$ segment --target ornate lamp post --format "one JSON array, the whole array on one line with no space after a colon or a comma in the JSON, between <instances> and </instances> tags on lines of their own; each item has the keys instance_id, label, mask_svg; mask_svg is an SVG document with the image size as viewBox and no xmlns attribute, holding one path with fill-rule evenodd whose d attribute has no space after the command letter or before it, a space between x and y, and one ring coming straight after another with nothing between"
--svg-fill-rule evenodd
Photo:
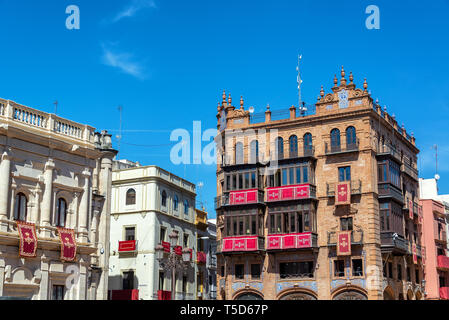
<instances>
[{"instance_id":1,"label":"ornate lamp post","mask_svg":"<svg viewBox=\"0 0 449 320\"><path fill-rule=\"evenodd\" d=\"M186 271L190 265L190 251L188 248L184 248L181 255L175 253L175 247L178 241L178 232L174 230L169 234L170 247L171 249L168 255L168 257L164 257L164 248L160 245L156 246L155 250L156 252L156 257L160 265L165 272L171 272L172 277L171 282L171 299L175 300L176 271L180 270L182 271Z\"/></svg>"}]
</instances>

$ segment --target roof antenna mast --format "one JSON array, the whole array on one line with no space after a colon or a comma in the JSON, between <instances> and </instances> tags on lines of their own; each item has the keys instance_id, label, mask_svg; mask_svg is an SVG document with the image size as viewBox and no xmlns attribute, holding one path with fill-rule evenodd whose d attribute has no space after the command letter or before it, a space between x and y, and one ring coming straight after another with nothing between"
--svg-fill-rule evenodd
<instances>
[{"instance_id":1,"label":"roof antenna mast","mask_svg":"<svg viewBox=\"0 0 449 320\"><path fill-rule=\"evenodd\" d=\"M300 60L302 59L302 55L300 54L298 54L298 64L296 69L297 71L297 76L298 94L298 107L302 116L304 116L307 109L306 110L305 104L306 103L302 102L301 91L301 85L303 81L302 81L300 73Z\"/></svg>"},{"instance_id":2,"label":"roof antenna mast","mask_svg":"<svg viewBox=\"0 0 449 320\"><path fill-rule=\"evenodd\" d=\"M116 137L118 142L118 149L117 160L121 159L120 158L120 150L122 135L122 112L123 108L120 104L118 107L118 110L120 114L120 118L119 133Z\"/></svg>"}]
</instances>

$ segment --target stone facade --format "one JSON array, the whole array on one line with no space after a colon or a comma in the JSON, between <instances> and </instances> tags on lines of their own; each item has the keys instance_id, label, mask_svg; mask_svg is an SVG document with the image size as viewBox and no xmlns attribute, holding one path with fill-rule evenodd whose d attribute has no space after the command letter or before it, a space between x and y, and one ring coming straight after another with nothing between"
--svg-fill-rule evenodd
<instances>
[{"instance_id":1,"label":"stone facade","mask_svg":"<svg viewBox=\"0 0 449 320\"><path fill-rule=\"evenodd\" d=\"M196 247L197 231L195 223L195 185L157 166L132 166L128 168L113 170L112 189L111 236L110 240L111 244L109 286L109 290L116 291L132 289L138 289L139 300L158 300L158 290L171 291L171 273L164 273L156 258L155 247L163 241L168 242L170 233L175 229L178 233L178 245L183 247L192 249L192 261L196 258ZM187 270L176 272L176 300L196 300L196 282L197 264L191 262ZM132 236L136 243L135 251L123 251L119 249L119 242L127 240L126 228L131 228ZM132 274L133 279L129 288L125 288L124 273ZM133 193L132 200L128 197Z\"/></svg>"},{"instance_id":2,"label":"stone facade","mask_svg":"<svg viewBox=\"0 0 449 320\"><path fill-rule=\"evenodd\" d=\"M0 173L0 296L43 300L52 299L58 287L58 298L69 299L107 299L107 293L109 234L109 223L112 159L117 152L112 149L111 136L104 132L100 134L92 127L73 122L55 115L42 112L16 103L12 101L0 99L0 150L1 154ZM57 233L56 211L59 201L66 203L64 228L74 229L77 243L76 262L61 262L60 257L60 243ZM21 220L35 224L38 241L37 256L33 258L19 258L19 240L15 212L23 214ZM23 208L17 208L17 197L22 197ZM68 285L71 276L74 280Z\"/></svg>"},{"instance_id":3,"label":"stone facade","mask_svg":"<svg viewBox=\"0 0 449 320\"><path fill-rule=\"evenodd\" d=\"M218 288L218 299L258 298L269 299L399 299L403 298L418 299L422 297L421 289L422 269L420 246L421 232L417 217L408 218L407 200L411 198L414 208L418 206L417 150L414 137L398 126L397 121L371 99L366 79L362 89L357 89L350 74L348 84L342 67L340 85L336 76L331 93L325 94L322 87L313 111L302 114L293 106L283 113L270 110L269 105L263 116L253 115L244 109L244 100L240 99L240 109L234 108L230 94L227 100L225 93L217 108L218 134L215 140L217 145L217 192ZM293 218L300 211L302 217L312 215L307 231L312 233L312 244L304 248L281 250L268 249L268 235L296 234L307 229L299 217ZM336 234L343 230L352 230L352 251L350 256L338 257L336 250ZM240 241L237 236L254 236L257 229L258 250L225 249L224 240ZM280 189L290 186L301 188L305 186L310 194L306 197L271 200L269 192L285 192ZM350 181L351 196L350 205L336 206L336 185L345 180ZM386 270L388 262L403 269L402 275L397 276L396 269L390 275ZM296 274L288 268L310 268L309 261L313 267L309 271ZM272 231L280 227L275 213L283 215L281 222L286 231ZM412 248L416 244L418 248L417 263L413 263ZM252 191L256 189L259 194L254 201ZM280 114L285 115L285 119L272 119ZM291 218L295 221L284 226L286 220ZM246 234L239 233L243 226L247 228ZM302 167L307 167L307 173L299 173ZM337 273L335 264L340 264L341 268ZM256 218L254 225L247 222ZM391 218L394 209L396 219Z\"/></svg>"}]
</instances>

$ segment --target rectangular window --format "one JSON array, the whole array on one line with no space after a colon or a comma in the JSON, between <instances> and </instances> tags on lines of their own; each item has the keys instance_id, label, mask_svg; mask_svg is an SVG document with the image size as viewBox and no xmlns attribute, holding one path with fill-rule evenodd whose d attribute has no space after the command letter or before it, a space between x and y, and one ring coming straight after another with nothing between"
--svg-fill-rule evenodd
<instances>
[{"instance_id":1,"label":"rectangular window","mask_svg":"<svg viewBox=\"0 0 449 320\"><path fill-rule=\"evenodd\" d=\"M134 271L126 271L128 272L123 272L123 290L127 290L134 289Z\"/></svg>"},{"instance_id":2,"label":"rectangular window","mask_svg":"<svg viewBox=\"0 0 449 320\"><path fill-rule=\"evenodd\" d=\"M290 231L291 233L295 233L296 231L295 227L296 223L295 222L295 213L290 213Z\"/></svg>"},{"instance_id":3,"label":"rectangular window","mask_svg":"<svg viewBox=\"0 0 449 320\"><path fill-rule=\"evenodd\" d=\"M363 275L363 264L362 259L353 259L352 262L352 272L353 276L362 277Z\"/></svg>"},{"instance_id":4,"label":"rectangular window","mask_svg":"<svg viewBox=\"0 0 449 320\"><path fill-rule=\"evenodd\" d=\"M345 261L340 259L336 260L334 260L334 276L337 277L344 277L345 275Z\"/></svg>"},{"instance_id":5,"label":"rectangular window","mask_svg":"<svg viewBox=\"0 0 449 320\"><path fill-rule=\"evenodd\" d=\"M297 217L298 227L297 232L301 233L304 232L303 223L303 217L302 212L297 212Z\"/></svg>"},{"instance_id":6,"label":"rectangular window","mask_svg":"<svg viewBox=\"0 0 449 320\"><path fill-rule=\"evenodd\" d=\"M313 278L314 271L313 266L313 261L304 261L300 262L294 262L280 263L279 266L279 271L280 277L281 279L290 278Z\"/></svg>"},{"instance_id":7,"label":"rectangular window","mask_svg":"<svg viewBox=\"0 0 449 320\"><path fill-rule=\"evenodd\" d=\"M303 216L304 218L304 232L308 232L312 230L310 230L310 225L309 212L304 212Z\"/></svg>"},{"instance_id":8,"label":"rectangular window","mask_svg":"<svg viewBox=\"0 0 449 320\"><path fill-rule=\"evenodd\" d=\"M339 174L339 180L340 182L349 181L351 180L350 166L346 166L348 167L342 167L338 168Z\"/></svg>"},{"instance_id":9,"label":"rectangular window","mask_svg":"<svg viewBox=\"0 0 449 320\"><path fill-rule=\"evenodd\" d=\"M159 274L159 281L158 290L164 290L164 272L160 271Z\"/></svg>"},{"instance_id":10,"label":"rectangular window","mask_svg":"<svg viewBox=\"0 0 449 320\"><path fill-rule=\"evenodd\" d=\"M307 183L309 182L308 173L308 168L307 166L303 166L303 176L302 183Z\"/></svg>"},{"instance_id":11,"label":"rectangular window","mask_svg":"<svg viewBox=\"0 0 449 320\"><path fill-rule=\"evenodd\" d=\"M415 269L415 283L418 284L420 283L419 274L419 269Z\"/></svg>"},{"instance_id":12,"label":"rectangular window","mask_svg":"<svg viewBox=\"0 0 449 320\"><path fill-rule=\"evenodd\" d=\"M261 265L259 264L251 264L251 278L254 279L260 279L261 273Z\"/></svg>"},{"instance_id":13,"label":"rectangular window","mask_svg":"<svg viewBox=\"0 0 449 320\"><path fill-rule=\"evenodd\" d=\"M250 176L248 171L246 174L245 172L245 189L249 189L250 187Z\"/></svg>"},{"instance_id":14,"label":"rectangular window","mask_svg":"<svg viewBox=\"0 0 449 320\"><path fill-rule=\"evenodd\" d=\"M183 237L183 241L184 247L189 247L189 235L184 233Z\"/></svg>"},{"instance_id":15,"label":"rectangular window","mask_svg":"<svg viewBox=\"0 0 449 320\"><path fill-rule=\"evenodd\" d=\"M253 172L251 174L251 188L257 188L256 183L256 174L257 173Z\"/></svg>"},{"instance_id":16,"label":"rectangular window","mask_svg":"<svg viewBox=\"0 0 449 320\"><path fill-rule=\"evenodd\" d=\"M125 227L125 240L127 241L131 240L135 240L135 227Z\"/></svg>"},{"instance_id":17,"label":"rectangular window","mask_svg":"<svg viewBox=\"0 0 449 320\"><path fill-rule=\"evenodd\" d=\"M235 271L234 269L235 273L234 274L236 279L244 279L244 265L242 264L236 264L235 267Z\"/></svg>"},{"instance_id":18,"label":"rectangular window","mask_svg":"<svg viewBox=\"0 0 449 320\"><path fill-rule=\"evenodd\" d=\"M300 184L301 182L301 167L296 167L296 184Z\"/></svg>"},{"instance_id":19,"label":"rectangular window","mask_svg":"<svg viewBox=\"0 0 449 320\"><path fill-rule=\"evenodd\" d=\"M402 280L402 267L399 263L397 266L397 278L398 280Z\"/></svg>"},{"instance_id":20,"label":"rectangular window","mask_svg":"<svg viewBox=\"0 0 449 320\"><path fill-rule=\"evenodd\" d=\"M166 228L165 227L161 227L160 230L160 241L161 243L165 241Z\"/></svg>"},{"instance_id":21,"label":"rectangular window","mask_svg":"<svg viewBox=\"0 0 449 320\"><path fill-rule=\"evenodd\" d=\"M64 285L53 285L52 292L52 300L64 300Z\"/></svg>"},{"instance_id":22,"label":"rectangular window","mask_svg":"<svg viewBox=\"0 0 449 320\"><path fill-rule=\"evenodd\" d=\"M275 216L276 215L272 214L270 216L270 233L272 234L276 233L275 222Z\"/></svg>"},{"instance_id":23,"label":"rectangular window","mask_svg":"<svg viewBox=\"0 0 449 320\"><path fill-rule=\"evenodd\" d=\"M393 277L393 267L392 262L388 262L388 277L392 279Z\"/></svg>"},{"instance_id":24,"label":"rectangular window","mask_svg":"<svg viewBox=\"0 0 449 320\"><path fill-rule=\"evenodd\" d=\"M287 174L287 169L282 169L282 183L283 187L284 185L288 185Z\"/></svg>"},{"instance_id":25,"label":"rectangular window","mask_svg":"<svg viewBox=\"0 0 449 320\"><path fill-rule=\"evenodd\" d=\"M353 218L351 217L347 217L349 218L340 218L341 230L342 231L349 231L353 230Z\"/></svg>"},{"instance_id":26,"label":"rectangular window","mask_svg":"<svg viewBox=\"0 0 449 320\"><path fill-rule=\"evenodd\" d=\"M294 168L292 167L290 168L289 169L289 184L292 185L294 184Z\"/></svg>"}]
</instances>

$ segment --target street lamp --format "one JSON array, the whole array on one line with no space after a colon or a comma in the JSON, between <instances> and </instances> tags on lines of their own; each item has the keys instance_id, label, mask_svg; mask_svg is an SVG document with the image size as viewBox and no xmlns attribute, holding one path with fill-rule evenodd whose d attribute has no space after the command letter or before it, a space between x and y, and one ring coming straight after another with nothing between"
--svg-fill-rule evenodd
<instances>
[{"instance_id":1,"label":"street lamp","mask_svg":"<svg viewBox=\"0 0 449 320\"><path fill-rule=\"evenodd\" d=\"M174 230L169 234L169 240L171 249L168 255L168 257L164 258L164 248L162 245L158 245L155 247L156 257L160 265L164 270L166 272L171 272L172 276L171 287L171 299L175 300L176 271L180 270L182 271L186 271L190 265L190 251L187 247L183 249L181 255L175 252L175 247L177 246L178 238L178 232Z\"/></svg>"}]
</instances>

